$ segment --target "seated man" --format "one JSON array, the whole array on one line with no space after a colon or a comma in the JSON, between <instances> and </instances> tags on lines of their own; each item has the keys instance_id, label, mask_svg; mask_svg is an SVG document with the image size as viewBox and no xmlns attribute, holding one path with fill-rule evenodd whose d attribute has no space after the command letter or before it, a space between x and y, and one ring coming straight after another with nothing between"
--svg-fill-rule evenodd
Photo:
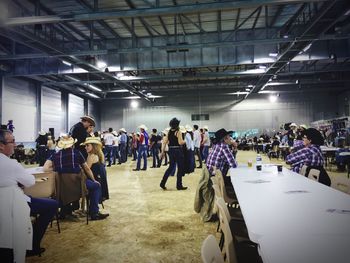
<instances>
[{"instance_id":1,"label":"seated man","mask_svg":"<svg viewBox=\"0 0 350 263\"><path fill-rule=\"evenodd\" d=\"M104 219L110 214L100 214L98 206L101 194L101 186L99 182L95 180L94 176L91 170L88 166L81 152L74 148L74 144L76 140L69 136L63 136L58 143L58 147L62 149L50 157L46 162L44 166L44 171L49 171L53 170L61 174L80 174L82 168L87 176L86 185L89 192L90 202L90 206L89 208L91 220L99 220ZM63 206L61 210L61 217L65 217L66 213L72 213L69 210L70 206L68 201L68 204L63 202ZM79 201L77 200L71 200L74 201Z\"/></svg>"},{"instance_id":2,"label":"seated man","mask_svg":"<svg viewBox=\"0 0 350 263\"><path fill-rule=\"evenodd\" d=\"M229 132L224 129L221 129L215 132L215 143L212 150L209 154L206 163L206 165L210 174L213 175L215 174L215 169L219 169L222 173L224 180L226 186L232 187L231 178L226 176L229 168L236 168L237 164L233 154L229 146L232 145L236 147L237 145L231 137L230 134L233 132Z\"/></svg>"},{"instance_id":3,"label":"seated man","mask_svg":"<svg viewBox=\"0 0 350 263\"><path fill-rule=\"evenodd\" d=\"M3 193L11 188L13 195L1 195L1 223L6 224L5 227L0 228L0 246L8 249L0 249L0 254L1 262L24 262L25 249L32 243L32 250L27 251L27 256L40 255L45 249L40 247L40 243L48 226L56 212L58 207L57 201L46 198L31 198L23 194L22 190L18 189L18 186L25 187L29 187L35 184L35 180L34 176L30 174L15 160L8 158L13 154L15 145L15 139L11 132L7 130L0 130L0 192ZM31 241L31 231L29 231L31 223L29 213L25 211L29 204L31 214L39 215L34 222L33 229L32 242L28 242L28 234ZM12 208L7 206L13 203ZM5 213L9 208L11 212ZM4 223L3 219L8 221ZM29 223L29 226L25 225Z\"/></svg>"},{"instance_id":4,"label":"seated man","mask_svg":"<svg viewBox=\"0 0 350 263\"><path fill-rule=\"evenodd\" d=\"M313 128L308 128L304 133L303 138L303 142L305 147L300 149L297 151L290 154L286 157L286 163L291 165L293 171L298 173L303 165L323 167L324 161L323 155L321 151L320 146L324 144L324 140L320 132Z\"/></svg>"}]
</instances>

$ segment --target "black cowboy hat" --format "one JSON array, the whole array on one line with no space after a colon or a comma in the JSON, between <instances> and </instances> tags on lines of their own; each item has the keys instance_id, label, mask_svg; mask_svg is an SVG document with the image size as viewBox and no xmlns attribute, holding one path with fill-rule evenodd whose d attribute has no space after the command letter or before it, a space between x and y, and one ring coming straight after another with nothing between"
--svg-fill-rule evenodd
<instances>
[{"instance_id":1,"label":"black cowboy hat","mask_svg":"<svg viewBox=\"0 0 350 263\"><path fill-rule=\"evenodd\" d=\"M310 128L305 131L304 132L304 136L306 136L311 142L311 144L318 145L324 145L324 139L322 135L317 129L313 128Z\"/></svg>"},{"instance_id":2,"label":"black cowboy hat","mask_svg":"<svg viewBox=\"0 0 350 263\"><path fill-rule=\"evenodd\" d=\"M174 129L178 128L179 124L180 124L180 120L176 119L178 118L174 118L170 120L169 125L172 129Z\"/></svg>"},{"instance_id":3,"label":"black cowboy hat","mask_svg":"<svg viewBox=\"0 0 350 263\"><path fill-rule=\"evenodd\" d=\"M215 132L215 138L217 142L221 141L226 135L229 135L233 133L233 131L227 131L223 128Z\"/></svg>"}]
</instances>

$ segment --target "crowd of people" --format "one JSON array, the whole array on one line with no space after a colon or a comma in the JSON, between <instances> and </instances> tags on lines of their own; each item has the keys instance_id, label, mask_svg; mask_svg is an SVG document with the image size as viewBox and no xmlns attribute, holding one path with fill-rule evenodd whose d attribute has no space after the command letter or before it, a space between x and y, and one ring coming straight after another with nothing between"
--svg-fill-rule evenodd
<instances>
[{"instance_id":1,"label":"crowd of people","mask_svg":"<svg viewBox=\"0 0 350 263\"><path fill-rule=\"evenodd\" d=\"M49 223L59 209L60 220L76 216L73 212L81 207L79 201L86 190L89 200L88 215L91 220L105 220L109 215L100 212L99 205L109 197L106 167L126 163L129 157L135 162L134 172L148 170L147 157L152 156L152 168L160 168L163 162L168 166L159 184L161 189L167 190L166 184L169 177L176 175L176 190L184 190L188 188L182 184L184 175L194 172L196 168L201 169L204 165L210 175L214 175L218 168L222 173L227 187L232 187L229 177L225 176L230 168L237 167L236 156L237 150L250 143L258 153L262 151L268 153L278 146L287 145L292 149L285 157L286 163L291 165L292 171L299 172L302 166L306 165L323 171L324 159L320 146L324 144L324 138L318 130L301 125L291 123L286 131L277 133L270 137L266 134L250 139L244 137L240 140L234 140L231 136L232 132L221 128L214 133L214 137L210 138L207 125L200 129L197 125L189 125L181 126L177 117L170 120L169 127L160 132L154 127L149 135L147 126L142 124L138 127L139 131L128 133L125 128L120 128L117 132L111 128L103 132L94 132L95 122L91 116L83 116L80 121L71 128L68 134L62 134L56 141L52 134L41 131L36 141L37 147L37 161L44 171L55 171L59 176L60 189L56 194L56 199L46 198L33 198L25 195L20 188L32 186L35 182L34 177L15 160L11 159L16 145L14 136L10 130L0 129L0 162L2 167L0 180L1 194L0 203L11 210L16 206L17 212L21 215L18 221L11 221L10 217L1 212L1 219L15 228L18 224L28 227L27 238L18 242L14 233L6 233L10 238L0 241L1 255L5 257L5 262L12 262L13 258L17 262L22 262L25 255L29 256L42 254L45 249L39 245ZM29 217L31 213L38 215L32 228ZM79 184L82 179L84 183L84 190ZM9 196L16 196L16 198L9 200Z\"/></svg>"}]
</instances>

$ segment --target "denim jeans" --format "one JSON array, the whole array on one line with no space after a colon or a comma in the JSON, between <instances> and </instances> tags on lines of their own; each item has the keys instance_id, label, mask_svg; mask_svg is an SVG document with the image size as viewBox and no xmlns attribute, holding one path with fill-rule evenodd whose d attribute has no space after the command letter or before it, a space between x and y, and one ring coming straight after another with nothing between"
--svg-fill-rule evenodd
<instances>
[{"instance_id":1,"label":"denim jeans","mask_svg":"<svg viewBox=\"0 0 350 263\"><path fill-rule=\"evenodd\" d=\"M166 186L165 185L169 176L174 169L177 164L177 181L176 186L178 189L183 187L182 182L182 178L184 175L184 156L182 147L174 148L169 147L169 152L170 164L167 170L166 170L162 180L161 183L162 186Z\"/></svg>"},{"instance_id":2,"label":"denim jeans","mask_svg":"<svg viewBox=\"0 0 350 263\"><path fill-rule=\"evenodd\" d=\"M140 145L138 149L137 164L137 165L136 169L140 169L141 163L141 158L143 158L144 162L144 164L143 169L147 169L147 156L148 146L146 145Z\"/></svg>"},{"instance_id":3,"label":"denim jeans","mask_svg":"<svg viewBox=\"0 0 350 263\"><path fill-rule=\"evenodd\" d=\"M158 145L153 145L152 149L151 147L153 162L153 167L161 166L160 165L160 160L158 155L159 153L159 149Z\"/></svg>"},{"instance_id":4,"label":"denim jeans","mask_svg":"<svg viewBox=\"0 0 350 263\"><path fill-rule=\"evenodd\" d=\"M88 190L89 194L89 198L90 204L89 209L90 215L96 214L99 212L99 208L98 205L100 201L101 197L101 188L100 184L89 179L87 179L86 182L86 186Z\"/></svg>"}]
</instances>

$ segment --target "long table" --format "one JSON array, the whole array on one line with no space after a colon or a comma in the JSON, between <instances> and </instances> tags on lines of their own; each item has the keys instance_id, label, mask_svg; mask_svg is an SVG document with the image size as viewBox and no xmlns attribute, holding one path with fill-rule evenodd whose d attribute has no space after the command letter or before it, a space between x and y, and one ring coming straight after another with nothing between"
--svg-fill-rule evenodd
<instances>
[{"instance_id":1,"label":"long table","mask_svg":"<svg viewBox=\"0 0 350 263\"><path fill-rule=\"evenodd\" d=\"M303 262L350 262L350 249L344 249L344 241L349 247L350 243L350 196L302 176L284 168L282 172L277 172L277 167L272 165L264 165L262 171L258 171L253 167L240 166L234 169L230 169L230 176L247 226L250 239L259 244L260 252L264 263Z\"/></svg>"}]
</instances>

